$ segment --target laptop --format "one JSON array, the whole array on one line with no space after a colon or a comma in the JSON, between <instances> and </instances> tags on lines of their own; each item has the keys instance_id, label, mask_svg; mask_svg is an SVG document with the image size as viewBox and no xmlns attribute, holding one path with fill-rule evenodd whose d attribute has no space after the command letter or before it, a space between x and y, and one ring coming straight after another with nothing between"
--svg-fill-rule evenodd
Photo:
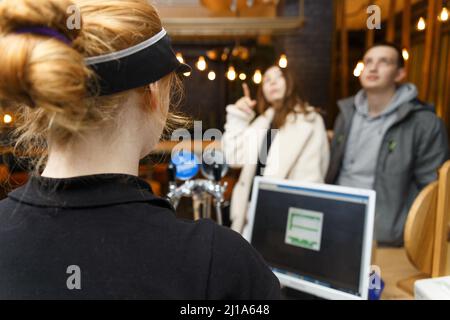
<instances>
[{"instance_id":1,"label":"laptop","mask_svg":"<svg viewBox=\"0 0 450 320\"><path fill-rule=\"evenodd\" d=\"M248 223L243 235L263 257L284 286L324 299L336 299L367 300L370 280L370 264L372 248L376 191L358 189L329 185L311 184L260 177L256 177L253 186L253 193L249 210Z\"/></svg>"}]
</instances>

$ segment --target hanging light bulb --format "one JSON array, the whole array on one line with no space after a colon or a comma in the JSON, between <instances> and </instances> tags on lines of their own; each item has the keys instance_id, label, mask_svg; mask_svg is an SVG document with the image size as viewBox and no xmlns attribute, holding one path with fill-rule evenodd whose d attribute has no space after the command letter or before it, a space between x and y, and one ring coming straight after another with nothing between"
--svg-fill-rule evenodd
<instances>
[{"instance_id":1,"label":"hanging light bulb","mask_svg":"<svg viewBox=\"0 0 450 320\"><path fill-rule=\"evenodd\" d=\"M407 61L408 61L410 56L408 51L405 47L402 51L402 55L404 60Z\"/></svg>"},{"instance_id":2,"label":"hanging light bulb","mask_svg":"<svg viewBox=\"0 0 450 320\"><path fill-rule=\"evenodd\" d=\"M210 71L208 74L208 79L212 81L215 80L216 76L216 73L214 71Z\"/></svg>"},{"instance_id":3,"label":"hanging light bulb","mask_svg":"<svg viewBox=\"0 0 450 320\"><path fill-rule=\"evenodd\" d=\"M420 17L418 22L417 25L417 30L422 31L424 31L426 28L426 22L424 18L422 17Z\"/></svg>"},{"instance_id":4,"label":"hanging light bulb","mask_svg":"<svg viewBox=\"0 0 450 320\"><path fill-rule=\"evenodd\" d=\"M202 56L200 56L196 64L197 68L201 71L202 71L206 70L207 66L207 64L205 58Z\"/></svg>"},{"instance_id":5,"label":"hanging light bulb","mask_svg":"<svg viewBox=\"0 0 450 320\"><path fill-rule=\"evenodd\" d=\"M240 73L239 75L239 79L243 81L246 80L247 77L245 73Z\"/></svg>"},{"instance_id":6,"label":"hanging light bulb","mask_svg":"<svg viewBox=\"0 0 450 320\"><path fill-rule=\"evenodd\" d=\"M258 69L257 69L254 74L253 76L253 80L255 84L260 84L262 81L262 74L260 70Z\"/></svg>"},{"instance_id":7,"label":"hanging light bulb","mask_svg":"<svg viewBox=\"0 0 450 320\"><path fill-rule=\"evenodd\" d=\"M357 64L356 68L362 71L363 70L365 65L364 64L362 61L359 61Z\"/></svg>"},{"instance_id":8,"label":"hanging light bulb","mask_svg":"<svg viewBox=\"0 0 450 320\"><path fill-rule=\"evenodd\" d=\"M445 7L444 7L441 12L439 16L439 20L442 22L447 22L449 19L449 10Z\"/></svg>"},{"instance_id":9,"label":"hanging light bulb","mask_svg":"<svg viewBox=\"0 0 450 320\"><path fill-rule=\"evenodd\" d=\"M353 75L357 78L358 78L360 77L362 72L361 71L361 70L355 68L354 73L353 71Z\"/></svg>"},{"instance_id":10,"label":"hanging light bulb","mask_svg":"<svg viewBox=\"0 0 450 320\"><path fill-rule=\"evenodd\" d=\"M279 67L282 68L286 68L288 64L287 56L284 54L283 53L280 57L279 62Z\"/></svg>"},{"instance_id":11,"label":"hanging light bulb","mask_svg":"<svg viewBox=\"0 0 450 320\"><path fill-rule=\"evenodd\" d=\"M5 124L9 124L12 123L13 119L13 117L9 114L5 114L3 117L3 121Z\"/></svg>"},{"instance_id":12,"label":"hanging light bulb","mask_svg":"<svg viewBox=\"0 0 450 320\"><path fill-rule=\"evenodd\" d=\"M236 72L234 67L232 66L230 66L228 70L227 75L228 80L233 81L236 79Z\"/></svg>"},{"instance_id":13,"label":"hanging light bulb","mask_svg":"<svg viewBox=\"0 0 450 320\"><path fill-rule=\"evenodd\" d=\"M183 74L185 77L189 77L191 74L191 72L185 72L187 73L183 73Z\"/></svg>"},{"instance_id":14,"label":"hanging light bulb","mask_svg":"<svg viewBox=\"0 0 450 320\"><path fill-rule=\"evenodd\" d=\"M218 56L218 54L216 50L208 50L206 54L209 59L212 60L217 60Z\"/></svg>"},{"instance_id":15,"label":"hanging light bulb","mask_svg":"<svg viewBox=\"0 0 450 320\"><path fill-rule=\"evenodd\" d=\"M176 55L176 57L180 63L184 63L184 59L181 53L179 51Z\"/></svg>"},{"instance_id":16,"label":"hanging light bulb","mask_svg":"<svg viewBox=\"0 0 450 320\"><path fill-rule=\"evenodd\" d=\"M362 72L364 69L364 63L361 61L359 61L356 66L354 70L353 75L356 77L360 77L362 73Z\"/></svg>"}]
</instances>

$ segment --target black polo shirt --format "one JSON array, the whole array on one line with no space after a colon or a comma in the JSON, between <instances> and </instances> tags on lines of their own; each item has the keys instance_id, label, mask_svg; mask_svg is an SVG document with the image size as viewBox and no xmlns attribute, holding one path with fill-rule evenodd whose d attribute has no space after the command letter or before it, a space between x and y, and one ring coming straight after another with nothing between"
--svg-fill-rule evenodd
<instances>
[{"instance_id":1,"label":"black polo shirt","mask_svg":"<svg viewBox=\"0 0 450 320\"><path fill-rule=\"evenodd\" d=\"M236 299L279 299L279 282L256 251L238 234L209 220L195 222L177 219L171 206L166 200L154 196L149 185L138 177L122 174L100 174L62 179L32 177L26 185L11 192L6 199L0 201L0 299Z\"/></svg>"}]
</instances>

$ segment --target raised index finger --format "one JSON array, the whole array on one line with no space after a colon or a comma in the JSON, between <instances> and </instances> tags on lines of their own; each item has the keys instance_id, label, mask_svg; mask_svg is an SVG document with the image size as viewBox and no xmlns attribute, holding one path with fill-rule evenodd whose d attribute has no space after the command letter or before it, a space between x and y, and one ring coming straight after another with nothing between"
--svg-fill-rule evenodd
<instances>
[{"instance_id":1,"label":"raised index finger","mask_svg":"<svg viewBox=\"0 0 450 320\"><path fill-rule=\"evenodd\" d=\"M244 96L250 98L251 100L251 95L250 90L247 84L244 82L242 85L242 87L244 92Z\"/></svg>"}]
</instances>

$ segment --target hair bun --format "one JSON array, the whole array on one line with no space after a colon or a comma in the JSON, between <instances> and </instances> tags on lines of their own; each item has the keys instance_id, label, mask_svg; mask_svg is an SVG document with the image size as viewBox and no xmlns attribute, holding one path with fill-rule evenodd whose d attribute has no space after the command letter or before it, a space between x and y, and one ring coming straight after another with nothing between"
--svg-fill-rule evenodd
<instances>
[{"instance_id":1,"label":"hair bun","mask_svg":"<svg viewBox=\"0 0 450 320\"><path fill-rule=\"evenodd\" d=\"M0 72L0 99L12 101L24 106L43 108L52 112L76 113L81 109L74 106L86 95L86 81L91 76L91 72L85 65L83 55L74 48L58 40L56 36L52 36L51 32L42 34L34 31L42 27L52 29L71 42L78 36L80 30L76 28L71 29L67 28L67 23L70 16L70 8L74 4L69 0L47 0L43 1L29 0L3 0L0 4L0 54L2 58Z\"/></svg>"},{"instance_id":2,"label":"hair bun","mask_svg":"<svg viewBox=\"0 0 450 320\"><path fill-rule=\"evenodd\" d=\"M67 37L71 41L75 40L80 35L82 24L81 15L77 14L77 10L75 4L70 0L48 0L44 1L28 0L3 0L0 4L0 32L5 33L10 33L17 29L25 27L35 27L39 26L51 28Z\"/></svg>"}]
</instances>

